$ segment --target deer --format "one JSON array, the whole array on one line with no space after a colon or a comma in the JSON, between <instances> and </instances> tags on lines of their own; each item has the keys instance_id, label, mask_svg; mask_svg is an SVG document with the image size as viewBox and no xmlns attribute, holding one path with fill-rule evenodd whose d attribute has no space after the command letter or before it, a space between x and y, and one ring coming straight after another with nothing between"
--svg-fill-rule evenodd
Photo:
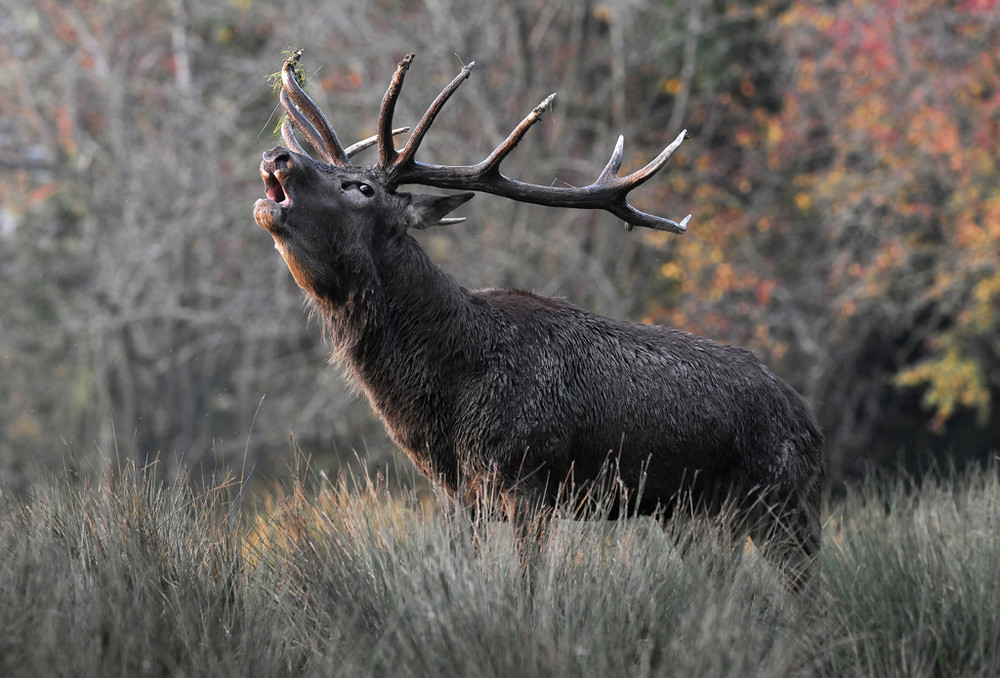
<instances>
[{"instance_id":1,"label":"deer","mask_svg":"<svg viewBox=\"0 0 1000 678\"><path fill-rule=\"evenodd\" d=\"M394 441L422 474L457 502L471 506L491 492L499 499L503 514L530 534L528 515L557 506L566 489L599 482L611 467L626 512L668 520L679 500L706 513L731 505L739 516L758 515L752 535L767 560L774 556L796 589L804 584L819 550L823 435L804 398L769 370L753 352L671 328L607 318L560 299L517 290L463 288L431 260L410 231L460 223L466 219L448 216L479 192L545 206L608 211L632 226L684 233L691 217L676 221L637 210L627 196L663 168L688 134L684 130L643 168L620 177L624 139L620 135L608 163L593 183L585 187L537 185L506 177L499 167L533 124L551 107L555 94L546 97L482 162L461 167L420 162L414 156L439 112L473 69L472 61L438 94L399 150L393 138L409 128L393 128L394 110L414 54L400 61L382 101L375 136L345 148L327 118L295 79L300 50L283 62L279 100L287 115L280 127L284 144L263 152L260 172L267 195L254 203L255 222L266 231L322 324L335 362L366 397ZM377 144L379 159L371 167L351 164L353 154ZM403 192L404 184L463 191L444 195ZM313 159L296 138L295 127L321 158Z\"/></svg>"}]
</instances>

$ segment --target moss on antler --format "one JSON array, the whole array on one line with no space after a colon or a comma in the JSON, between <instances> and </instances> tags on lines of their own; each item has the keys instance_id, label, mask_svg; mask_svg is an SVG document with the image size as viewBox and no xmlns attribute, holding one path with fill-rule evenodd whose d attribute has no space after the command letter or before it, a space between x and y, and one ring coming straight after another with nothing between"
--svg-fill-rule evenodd
<instances>
[{"instance_id":1,"label":"moss on antler","mask_svg":"<svg viewBox=\"0 0 1000 678\"><path fill-rule=\"evenodd\" d=\"M281 53L285 57L283 60L283 69L285 64L292 63L292 74L295 80L300 86L304 88L309 78L301 64L300 59L303 53L303 49L299 48L295 48L290 45ZM276 94L282 89L282 68L278 71L267 75L266 79ZM283 114L279 119L277 124L272 133L277 135L280 131L281 125L288 115ZM318 70L311 75L315 75Z\"/></svg>"}]
</instances>

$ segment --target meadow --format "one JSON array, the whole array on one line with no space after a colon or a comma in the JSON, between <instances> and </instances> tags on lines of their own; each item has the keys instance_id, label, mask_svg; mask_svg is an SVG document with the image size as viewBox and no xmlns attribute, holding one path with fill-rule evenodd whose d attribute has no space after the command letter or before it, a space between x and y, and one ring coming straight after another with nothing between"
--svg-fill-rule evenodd
<instances>
[{"instance_id":1,"label":"meadow","mask_svg":"<svg viewBox=\"0 0 1000 678\"><path fill-rule=\"evenodd\" d=\"M525 571L510 532L504 523L481 523L418 490L391 490L373 475L336 480L305 471L284 486L252 496L241 494L239 478L201 489L181 476L167 482L131 467L97 480L63 478L27 495L0 488L0 676L37 676L989 676L1000 675L1000 476L996 467L930 475L917 483L904 479L868 480L826 509L818 591L813 598L791 595L750 543L734 549L715 524L677 519L665 529L645 518L594 522L555 520L542 551Z\"/></svg>"}]
</instances>

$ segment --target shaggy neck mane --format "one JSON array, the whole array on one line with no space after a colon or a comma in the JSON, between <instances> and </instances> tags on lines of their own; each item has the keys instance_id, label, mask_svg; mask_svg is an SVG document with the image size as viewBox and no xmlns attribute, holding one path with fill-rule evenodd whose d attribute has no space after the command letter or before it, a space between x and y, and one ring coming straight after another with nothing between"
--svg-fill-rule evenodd
<instances>
[{"instance_id":1,"label":"shaggy neck mane","mask_svg":"<svg viewBox=\"0 0 1000 678\"><path fill-rule=\"evenodd\" d=\"M335 304L329 300L315 300L316 308L323 317L327 335L333 346L333 360L344 367L356 386L360 387L383 416L388 417L389 402L396 403L392 409L397 409L403 394L416 394L411 400L427 403L435 398L432 390L440 383L438 373L453 368L455 361L466 362L470 357L472 343L462 328L468 328L469 293L434 264L411 236L407 235L387 246L376 260L371 274L358 278L359 284L346 295L344 303Z\"/></svg>"}]
</instances>

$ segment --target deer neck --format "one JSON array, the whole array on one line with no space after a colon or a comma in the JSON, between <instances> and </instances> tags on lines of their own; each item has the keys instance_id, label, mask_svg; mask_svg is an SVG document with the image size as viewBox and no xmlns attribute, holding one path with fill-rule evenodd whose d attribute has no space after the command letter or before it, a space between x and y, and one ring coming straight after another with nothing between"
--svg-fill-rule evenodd
<instances>
[{"instance_id":1,"label":"deer neck","mask_svg":"<svg viewBox=\"0 0 1000 678\"><path fill-rule=\"evenodd\" d=\"M475 360L473 343L468 331L471 308L469 293L433 263L412 237L407 235L392 245L374 264L372 279L355 291L342 309L329 318L336 361L343 365L354 383L366 394L375 410L381 415L395 441L416 457L414 450L442 449L449 445L433 429L444 431L443 419L450 417L448 382ZM441 427L409 427L408 422L442 421Z\"/></svg>"}]
</instances>

